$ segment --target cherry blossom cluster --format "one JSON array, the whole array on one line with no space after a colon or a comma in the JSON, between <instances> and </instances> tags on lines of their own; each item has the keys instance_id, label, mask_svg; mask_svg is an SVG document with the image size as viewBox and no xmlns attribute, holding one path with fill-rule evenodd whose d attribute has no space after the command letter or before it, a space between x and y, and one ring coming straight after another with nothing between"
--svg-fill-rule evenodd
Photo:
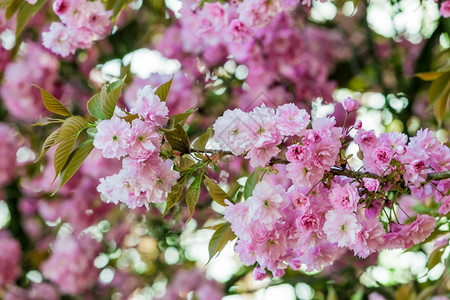
<instances>
[{"instance_id":1,"label":"cherry blossom cluster","mask_svg":"<svg viewBox=\"0 0 450 300\"><path fill-rule=\"evenodd\" d=\"M34 87L30 83L36 84L47 90L54 91L58 79L59 61L55 56L48 52L40 45L36 43L30 42L24 45L24 51L20 53L16 60L8 63L5 68L2 84L4 88L0 89L0 94L4 104L10 115L19 120L29 122L36 121L48 115L48 111L46 110L40 97L39 90ZM33 68L28 67L33 64ZM28 70L26 73L22 70Z\"/></svg>"},{"instance_id":2,"label":"cherry blossom cluster","mask_svg":"<svg viewBox=\"0 0 450 300\"><path fill-rule=\"evenodd\" d=\"M21 250L20 245L17 240L11 237L8 231L0 231L0 281L0 286L8 284L13 284L19 276L21 272L20 268Z\"/></svg>"},{"instance_id":3,"label":"cherry blossom cluster","mask_svg":"<svg viewBox=\"0 0 450 300\"><path fill-rule=\"evenodd\" d=\"M450 16L450 0L447 0L442 2L440 8L440 15L445 18L449 18Z\"/></svg>"},{"instance_id":4,"label":"cherry blossom cluster","mask_svg":"<svg viewBox=\"0 0 450 300\"><path fill-rule=\"evenodd\" d=\"M293 104L286 104L275 109L268 107L264 105L254 108L251 112L247 113L239 109L229 110L225 111L224 115L218 118L213 126L214 132L214 140L219 143L222 150L229 151L236 155L248 154L244 157L250 160L251 166L256 167L259 165L264 165L269 162L271 158L275 156L281 151L278 147L282 142L285 137L294 136L303 136L310 121L310 116L304 109L300 109Z\"/></svg>"},{"instance_id":5,"label":"cherry blossom cluster","mask_svg":"<svg viewBox=\"0 0 450 300\"><path fill-rule=\"evenodd\" d=\"M430 173L450 171L450 149L438 141L430 130L419 130L416 136L408 139L406 135L399 133L386 133L376 136L375 132L362 129L359 120L350 130L357 130L354 141L360 148L364 167L357 172L348 167L347 157L342 157L341 152L348 144L348 130L335 126L334 118L317 118L309 125L310 115L292 104L286 104L275 109L263 106L254 108L251 112L245 113L238 109L226 111L214 124L214 139L221 147L235 155L244 155L253 167L270 165L278 163L286 164L286 177L292 181L288 187L277 185L265 178L257 183L251 196L246 201L235 204L228 202L225 211L225 219L231 223L232 230L239 238L235 248L244 264L249 265L257 264L254 273L255 278L261 279L265 277L267 267L276 277L283 276L286 268L299 269L303 264L308 271L317 270L331 264L342 253L341 249L349 249L362 258L384 249L408 248L425 240L437 226L435 217L421 213L414 219L408 217L401 223L397 217L398 199L390 193L411 190L412 195L424 201L432 197L437 203L441 202L438 213L445 215L449 213L450 199L450 180L431 181L426 177ZM348 113L357 108L357 102L349 97L343 104ZM276 157L284 149L286 160Z\"/></svg>"},{"instance_id":6,"label":"cherry blossom cluster","mask_svg":"<svg viewBox=\"0 0 450 300\"><path fill-rule=\"evenodd\" d=\"M137 92L137 97L129 112L139 116L130 123L125 120L126 113L117 108L114 116L110 119L101 121L97 125L97 131L94 141L94 146L102 151L104 158L122 158L122 168L119 173L101 179L97 190L110 202L116 203L121 202L127 204L130 208L147 207L150 202L156 203L165 202L166 194L176 182L179 176L178 172L172 170L173 164L172 160L165 160L159 157L162 137L157 128L167 125L168 117L168 110L166 104L160 100L151 86L147 86Z\"/></svg>"},{"instance_id":7,"label":"cherry blossom cluster","mask_svg":"<svg viewBox=\"0 0 450 300\"><path fill-rule=\"evenodd\" d=\"M56 0L53 4L53 9L55 13L59 18L61 22L52 22L49 31L42 33L43 45L51 51L64 57L74 53L78 48L85 49L92 47L93 42L102 39L108 32L110 28L110 18L112 15L112 11L106 11L104 5L101 1L71 0Z\"/></svg>"},{"instance_id":8,"label":"cherry blossom cluster","mask_svg":"<svg viewBox=\"0 0 450 300\"><path fill-rule=\"evenodd\" d=\"M12 179L14 174L16 162L16 153L18 149L20 144L18 140L18 135L14 129L10 126L4 123L0 123L0 138L2 142L0 144L0 188L7 183Z\"/></svg>"},{"instance_id":9,"label":"cherry blossom cluster","mask_svg":"<svg viewBox=\"0 0 450 300\"><path fill-rule=\"evenodd\" d=\"M331 94L336 85L328 79L331 71L337 60L347 57L350 53L340 32L325 30L309 25L299 28L296 24L305 22L304 17L289 13L289 9L299 3L298 1L236 1L223 4L218 2L211 3L207 2L200 8L197 0L189 6L186 2L181 11L181 18L167 29L157 47L165 56L179 60L186 71L200 78L207 72L198 65L210 68L223 65L231 57L239 64L245 65L249 70L244 82L250 87L244 91L239 88L234 88L232 98L236 106L242 109L259 105L264 98L269 98L272 102L280 105L285 103L285 99L295 99L299 101L321 97L326 101L331 101Z\"/></svg>"},{"instance_id":10,"label":"cherry blossom cluster","mask_svg":"<svg viewBox=\"0 0 450 300\"><path fill-rule=\"evenodd\" d=\"M99 271L94 266L93 261L99 252L100 246L96 241L86 236L78 238L70 236L69 237L59 238L53 243L53 251L49 259L41 265L41 269L43 276L56 283L62 292L67 294L76 295L94 285Z\"/></svg>"},{"instance_id":11,"label":"cherry blossom cluster","mask_svg":"<svg viewBox=\"0 0 450 300\"><path fill-rule=\"evenodd\" d=\"M224 295L222 286L215 281L206 278L205 273L201 269L193 268L190 270L181 269L177 271L172 281L168 286L164 296L160 298L155 298L158 300L177 300L181 298L186 298L190 294L194 294L196 300L218 300L222 299Z\"/></svg>"}]
</instances>

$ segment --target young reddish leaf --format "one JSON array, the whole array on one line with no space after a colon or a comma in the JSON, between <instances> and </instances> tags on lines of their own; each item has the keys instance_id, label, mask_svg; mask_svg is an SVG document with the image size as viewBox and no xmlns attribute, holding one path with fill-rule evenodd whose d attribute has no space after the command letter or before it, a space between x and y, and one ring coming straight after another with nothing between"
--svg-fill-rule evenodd
<instances>
[{"instance_id":1,"label":"young reddish leaf","mask_svg":"<svg viewBox=\"0 0 450 300\"><path fill-rule=\"evenodd\" d=\"M70 155L68 159L61 172L59 188L52 194L56 193L74 174L75 174L92 150L94 148L92 139L91 139L84 142L77 147Z\"/></svg>"},{"instance_id":2,"label":"young reddish leaf","mask_svg":"<svg viewBox=\"0 0 450 300\"><path fill-rule=\"evenodd\" d=\"M5 14L6 20L9 20L17 11L24 2L25 1L19 0L11 0L6 6L6 8L4 12Z\"/></svg>"},{"instance_id":3,"label":"young reddish leaf","mask_svg":"<svg viewBox=\"0 0 450 300\"><path fill-rule=\"evenodd\" d=\"M231 224L227 222L222 224L217 228L217 229L211 238L208 248L209 250L209 258L208 263L216 254L220 253L229 241L235 240L236 236L231 229Z\"/></svg>"},{"instance_id":4,"label":"young reddish leaf","mask_svg":"<svg viewBox=\"0 0 450 300\"><path fill-rule=\"evenodd\" d=\"M166 101L168 94L170 90L173 79L173 76L169 81L163 84L156 89L155 94L159 97L162 102Z\"/></svg>"},{"instance_id":5,"label":"young reddish leaf","mask_svg":"<svg viewBox=\"0 0 450 300\"><path fill-rule=\"evenodd\" d=\"M41 152L39 156L36 160L35 162L36 162L41 159L46 152L53 146L57 144L56 143L59 133L60 129L59 127L58 129L51 133L46 139L41 149Z\"/></svg>"},{"instance_id":6,"label":"young reddish leaf","mask_svg":"<svg viewBox=\"0 0 450 300\"><path fill-rule=\"evenodd\" d=\"M88 122L83 117L79 116L73 116L66 119L66 120L61 127L56 141L59 145L55 152L54 160L55 176L54 181L62 170L68 159L71 152L79 135L82 130L88 127Z\"/></svg>"},{"instance_id":7,"label":"young reddish leaf","mask_svg":"<svg viewBox=\"0 0 450 300\"><path fill-rule=\"evenodd\" d=\"M204 182L208 189L209 193L214 201L223 206L226 206L225 201L225 199L227 199L231 202L233 202L232 198L213 180L207 176L205 176Z\"/></svg>"},{"instance_id":8,"label":"young reddish leaf","mask_svg":"<svg viewBox=\"0 0 450 300\"><path fill-rule=\"evenodd\" d=\"M164 216L179 200L182 192L186 183L186 176L184 176L179 179L178 179L177 183L173 186L170 193L168 194L166 203L166 207L164 212Z\"/></svg>"},{"instance_id":9,"label":"young reddish leaf","mask_svg":"<svg viewBox=\"0 0 450 300\"><path fill-rule=\"evenodd\" d=\"M187 191L186 198L186 202L188 206L190 214L188 222L191 219L195 209L195 207L198 202L199 197L200 193L201 181L202 181L203 173L196 177L189 187Z\"/></svg>"},{"instance_id":10,"label":"young reddish leaf","mask_svg":"<svg viewBox=\"0 0 450 300\"><path fill-rule=\"evenodd\" d=\"M174 125L177 124L184 125L184 124L189 117L191 115L196 111L192 108L189 108L186 112L174 115L169 118L169 122Z\"/></svg>"},{"instance_id":11,"label":"young reddish leaf","mask_svg":"<svg viewBox=\"0 0 450 300\"><path fill-rule=\"evenodd\" d=\"M205 150L206 145L210 137L210 134L212 130L212 128L208 128L208 130L195 140L192 145L194 149L199 150Z\"/></svg>"},{"instance_id":12,"label":"young reddish leaf","mask_svg":"<svg viewBox=\"0 0 450 300\"><path fill-rule=\"evenodd\" d=\"M36 85L32 85L40 89L43 102L45 107L51 112L64 116L70 116L72 115L66 107L55 97L44 89Z\"/></svg>"},{"instance_id":13,"label":"young reddish leaf","mask_svg":"<svg viewBox=\"0 0 450 300\"><path fill-rule=\"evenodd\" d=\"M173 130L169 131L166 132L165 135L168 141L174 150L178 151L182 153L190 153L190 151L189 140L186 132L181 125L177 124L176 124Z\"/></svg>"},{"instance_id":14,"label":"young reddish leaf","mask_svg":"<svg viewBox=\"0 0 450 300\"><path fill-rule=\"evenodd\" d=\"M429 105L432 105L438 101L446 95L447 95L448 98L448 92L450 88L450 72L447 72L441 76L431 84L429 92Z\"/></svg>"},{"instance_id":15,"label":"young reddish leaf","mask_svg":"<svg viewBox=\"0 0 450 300\"><path fill-rule=\"evenodd\" d=\"M258 182L260 178L260 169L259 167L255 169L248 177L244 187L244 191L243 195L245 200L251 196L255 187L255 186Z\"/></svg>"},{"instance_id":16,"label":"young reddish leaf","mask_svg":"<svg viewBox=\"0 0 450 300\"><path fill-rule=\"evenodd\" d=\"M16 40L20 36L31 18L42 8L47 1L48 0L39 0L34 4L30 4L26 2L23 3L17 15L16 26Z\"/></svg>"},{"instance_id":17,"label":"young reddish leaf","mask_svg":"<svg viewBox=\"0 0 450 300\"><path fill-rule=\"evenodd\" d=\"M90 114L95 117L101 120L109 119L113 116L116 105L123 87L124 82L126 77L123 78L112 83L106 88L102 88L101 92L95 95L88 101L87 105L87 109Z\"/></svg>"},{"instance_id":18,"label":"young reddish leaf","mask_svg":"<svg viewBox=\"0 0 450 300\"><path fill-rule=\"evenodd\" d=\"M425 81L433 81L439 78L445 72L435 71L433 72L429 72L417 73L414 75Z\"/></svg>"}]
</instances>

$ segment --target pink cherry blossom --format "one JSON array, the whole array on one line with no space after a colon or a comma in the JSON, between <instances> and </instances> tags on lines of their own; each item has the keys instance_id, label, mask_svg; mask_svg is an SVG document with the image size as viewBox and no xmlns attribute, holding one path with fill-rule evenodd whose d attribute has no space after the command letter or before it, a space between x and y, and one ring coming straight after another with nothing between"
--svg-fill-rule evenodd
<instances>
[{"instance_id":1,"label":"pink cherry blossom","mask_svg":"<svg viewBox=\"0 0 450 300\"><path fill-rule=\"evenodd\" d=\"M19 242L10 236L10 234L6 231L0 231L0 285L3 286L7 284L12 284L19 276L21 271L20 268L21 250Z\"/></svg>"},{"instance_id":2,"label":"pink cherry blossom","mask_svg":"<svg viewBox=\"0 0 450 300\"><path fill-rule=\"evenodd\" d=\"M280 195L279 191L277 191L277 187L272 187L269 183L265 181L260 181L255 187L252 196L247 199L246 203L249 208L249 214L253 216L258 216L258 220L263 223L269 225L276 220L282 217L280 212L280 208L286 207L288 203L284 197L284 195Z\"/></svg>"},{"instance_id":3,"label":"pink cherry blossom","mask_svg":"<svg viewBox=\"0 0 450 300\"><path fill-rule=\"evenodd\" d=\"M15 170L16 162L16 153L20 145L20 138L17 132L13 128L6 124L0 122L0 140L2 141L0 144L0 187L9 182L13 178Z\"/></svg>"},{"instance_id":4,"label":"pink cherry blossom","mask_svg":"<svg viewBox=\"0 0 450 300\"><path fill-rule=\"evenodd\" d=\"M441 199L441 204L438 210L438 213L443 215L447 215L450 211L450 196L446 196Z\"/></svg>"},{"instance_id":5,"label":"pink cherry blossom","mask_svg":"<svg viewBox=\"0 0 450 300\"><path fill-rule=\"evenodd\" d=\"M148 123L143 121L139 119L132 120L131 133L128 142L129 146L127 152L132 158L144 160L150 157L154 153L159 151L159 147L161 143L162 138L159 133L155 131L153 126Z\"/></svg>"},{"instance_id":6,"label":"pink cherry blossom","mask_svg":"<svg viewBox=\"0 0 450 300\"><path fill-rule=\"evenodd\" d=\"M330 210L325 216L326 220L323 226L323 229L326 234L329 241L333 243L337 243L339 247L350 246L354 244L356 240L356 235L361 229L361 225L357 221L355 214L342 213L341 211L334 210Z\"/></svg>"},{"instance_id":7,"label":"pink cherry blossom","mask_svg":"<svg viewBox=\"0 0 450 300\"><path fill-rule=\"evenodd\" d=\"M348 97L344 100L343 105L344 109L348 112L352 112L356 110L358 108L359 104L357 100L350 98L352 97Z\"/></svg>"},{"instance_id":8,"label":"pink cherry blossom","mask_svg":"<svg viewBox=\"0 0 450 300\"><path fill-rule=\"evenodd\" d=\"M97 126L98 131L94 139L94 145L97 149L102 150L103 156L106 158L119 158L124 156L127 154L127 150L129 146L129 137L131 134L130 124L124 120L114 115L111 119L101 121Z\"/></svg>"},{"instance_id":9,"label":"pink cherry blossom","mask_svg":"<svg viewBox=\"0 0 450 300\"><path fill-rule=\"evenodd\" d=\"M281 134L285 136L302 136L305 132L306 128L309 123L310 119L309 114L307 114L305 110L298 108L294 103L289 103L278 107L276 113L276 122Z\"/></svg>"},{"instance_id":10,"label":"pink cherry blossom","mask_svg":"<svg viewBox=\"0 0 450 300\"><path fill-rule=\"evenodd\" d=\"M50 258L41 264L41 270L44 277L50 280L58 285L60 290L64 293L73 295L77 295L90 288L95 284L98 274L98 269L95 268L93 263L94 259L98 253L98 244L90 238L86 237L77 238L73 237L59 238L54 242Z\"/></svg>"},{"instance_id":11,"label":"pink cherry blossom","mask_svg":"<svg viewBox=\"0 0 450 300\"><path fill-rule=\"evenodd\" d=\"M449 0L442 2L440 8L440 15L445 18L446 18L450 17L450 0Z\"/></svg>"},{"instance_id":12,"label":"pink cherry blossom","mask_svg":"<svg viewBox=\"0 0 450 300\"><path fill-rule=\"evenodd\" d=\"M374 178L363 178L364 186L368 191L373 192L377 192L380 186L380 183L378 179Z\"/></svg>"},{"instance_id":13,"label":"pink cherry blossom","mask_svg":"<svg viewBox=\"0 0 450 300\"><path fill-rule=\"evenodd\" d=\"M355 212L359 199L358 191L353 185L347 184L344 186L337 184L331 189L329 197L331 203L335 209L340 210L346 212Z\"/></svg>"},{"instance_id":14,"label":"pink cherry blossom","mask_svg":"<svg viewBox=\"0 0 450 300\"><path fill-rule=\"evenodd\" d=\"M132 105L130 112L134 114L138 114L145 121L154 126L163 126L167 124L168 118L168 109L164 102L163 103L155 93L155 89L148 85L138 91L137 95L137 99Z\"/></svg>"},{"instance_id":15,"label":"pink cherry blossom","mask_svg":"<svg viewBox=\"0 0 450 300\"><path fill-rule=\"evenodd\" d=\"M365 258L372 253L379 251L383 248L385 231L382 225L378 219L374 218L372 219L364 220L360 220L361 230L357 233L355 243L350 247L355 253L355 254L362 258Z\"/></svg>"}]
</instances>

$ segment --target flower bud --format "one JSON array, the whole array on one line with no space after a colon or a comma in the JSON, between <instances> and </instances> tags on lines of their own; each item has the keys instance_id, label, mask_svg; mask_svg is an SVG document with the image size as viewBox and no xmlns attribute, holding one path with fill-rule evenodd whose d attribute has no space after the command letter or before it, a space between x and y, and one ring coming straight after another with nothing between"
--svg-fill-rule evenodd
<instances>
[{"instance_id":1,"label":"flower bud","mask_svg":"<svg viewBox=\"0 0 450 300\"><path fill-rule=\"evenodd\" d=\"M363 178L364 186L368 191L373 192L377 192L380 186L380 182L377 179L373 178Z\"/></svg>"},{"instance_id":2,"label":"flower bud","mask_svg":"<svg viewBox=\"0 0 450 300\"><path fill-rule=\"evenodd\" d=\"M285 270L283 269L276 269L273 273L274 277L283 277L285 274Z\"/></svg>"},{"instance_id":3,"label":"flower bud","mask_svg":"<svg viewBox=\"0 0 450 300\"><path fill-rule=\"evenodd\" d=\"M255 267L253 270L253 276L255 279L256 280L262 280L266 278L266 271L263 269L259 267Z\"/></svg>"},{"instance_id":4,"label":"flower bud","mask_svg":"<svg viewBox=\"0 0 450 300\"><path fill-rule=\"evenodd\" d=\"M406 149L405 146L401 145L400 145L398 146L397 146L395 150L397 151L395 152L399 155L402 155L406 153Z\"/></svg>"},{"instance_id":5,"label":"flower bud","mask_svg":"<svg viewBox=\"0 0 450 300\"><path fill-rule=\"evenodd\" d=\"M354 125L354 129L358 130L362 128L362 122L361 120L357 120Z\"/></svg>"},{"instance_id":6,"label":"flower bud","mask_svg":"<svg viewBox=\"0 0 450 300\"><path fill-rule=\"evenodd\" d=\"M354 111L358 108L359 104L357 100L350 98L352 97L348 97L344 100L343 105L344 109L348 112L350 112Z\"/></svg>"}]
</instances>

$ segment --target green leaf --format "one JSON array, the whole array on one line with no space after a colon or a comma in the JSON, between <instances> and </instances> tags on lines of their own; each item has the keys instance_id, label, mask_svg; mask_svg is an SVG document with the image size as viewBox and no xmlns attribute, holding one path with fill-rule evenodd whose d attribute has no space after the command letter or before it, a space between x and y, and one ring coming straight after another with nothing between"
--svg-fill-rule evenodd
<instances>
[{"instance_id":1,"label":"green leaf","mask_svg":"<svg viewBox=\"0 0 450 300\"><path fill-rule=\"evenodd\" d=\"M429 92L429 105L432 105L444 96L445 93L450 88L450 72L447 72L440 77L431 84Z\"/></svg>"},{"instance_id":2,"label":"green leaf","mask_svg":"<svg viewBox=\"0 0 450 300\"><path fill-rule=\"evenodd\" d=\"M446 245L443 246L438 248L434 250L433 251L430 255L429 259L428 260L427 268L430 270L434 267L439 263L441 262L441 260L442 254L443 254L446 247Z\"/></svg>"},{"instance_id":3,"label":"green leaf","mask_svg":"<svg viewBox=\"0 0 450 300\"><path fill-rule=\"evenodd\" d=\"M260 169L259 167L255 169L248 177L244 187L244 191L243 195L245 200L251 196L255 187L259 180L260 176Z\"/></svg>"},{"instance_id":4,"label":"green leaf","mask_svg":"<svg viewBox=\"0 0 450 300\"><path fill-rule=\"evenodd\" d=\"M337 300L339 299L337 294L334 288L332 287L334 286L328 285L327 288L328 292L327 295L326 300Z\"/></svg>"},{"instance_id":5,"label":"green leaf","mask_svg":"<svg viewBox=\"0 0 450 300\"><path fill-rule=\"evenodd\" d=\"M416 300L426 300L430 298L434 293L437 288L440 287L440 284L438 283L427 287L420 292L417 296Z\"/></svg>"},{"instance_id":6,"label":"green leaf","mask_svg":"<svg viewBox=\"0 0 450 300\"><path fill-rule=\"evenodd\" d=\"M103 115L101 105L100 93L98 93L91 97L87 104L87 109L90 114L100 120L106 119L107 118Z\"/></svg>"},{"instance_id":7,"label":"green leaf","mask_svg":"<svg viewBox=\"0 0 450 300\"><path fill-rule=\"evenodd\" d=\"M196 177L189 187L187 191L186 198L186 202L188 206L190 214L188 222L191 219L193 214L200 195L200 190L203 173L202 173Z\"/></svg>"},{"instance_id":8,"label":"green leaf","mask_svg":"<svg viewBox=\"0 0 450 300\"><path fill-rule=\"evenodd\" d=\"M229 241L235 240L236 236L231 229L231 224L227 222L226 223L220 224L220 225L215 232L211 238L208 248L209 252L209 258L208 263L216 254L220 253Z\"/></svg>"},{"instance_id":9,"label":"green leaf","mask_svg":"<svg viewBox=\"0 0 450 300\"><path fill-rule=\"evenodd\" d=\"M41 159L46 152L53 146L55 145L60 131L60 128L58 128L58 129L51 133L46 139L42 147L41 152L39 156L36 160L35 162L36 162Z\"/></svg>"},{"instance_id":10,"label":"green leaf","mask_svg":"<svg viewBox=\"0 0 450 300\"><path fill-rule=\"evenodd\" d=\"M0 0L0 9L2 9L8 6L12 0Z\"/></svg>"},{"instance_id":11,"label":"green leaf","mask_svg":"<svg viewBox=\"0 0 450 300\"><path fill-rule=\"evenodd\" d=\"M410 284L404 284L399 287L396 292L396 300L413 299L415 298L415 292L412 283L408 283Z\"/></svg>"},{"instance_id":12,"label":"green leaf","mask_svg":"<svg viewBox=\"0 0 450 300\"><path fill-rule=\"evenodd\" d=\"M95 117L101 120L109 119L113 116L116 105L121 93L126 76L125 77L110 84L106 89L106 92L103 87L101 92L95 95L88 101L87 108L88 112Z\"/></svg>"},{"instance_id":13,"label":"green leaf","mask_svg":"<svg viewBox=\"0 0 450 300\"><path fill-rule=\"evenodd\" d=\"M32 126L43 126L51 124L59 124L64 123L65 119L47 119L47 121L40 122L38 123L34 123L30 125Z\"/></svg>"},{"instance_id":14,"label":"green leaf","mask_svg":"<svg viewBox=\"0 0 450 300\"><path fill-rule=\"evenodd\" d=\"M433 81L439 78L445 72L439 71L432 71L434 72L429 72L417 73L414 75L425 81Z\"/></svg>"},{"instance_id":15,"label":"green leaf","mask_svg":"<svg viewBox=\"0 0 450 300\"><path fill-rule=\"evenodd\" d=\"M196 161L189 155L183 155L180 160L180 168L183 170L190 170L193 165L195 165Z\"/></svg>"},{"instance_id":16,"label":"green leaf","mask_svg":"<svg viewBox=\"0 0 450 300\"><path fill-rule=\"evenodd\" d=\"M16 39L20 36L31 18L43 7L47 0L38 0L34 5L30 4L26 2L21 6L17 16L16 24Z\"/></svg>"},{"instance_id":17,"label":"green leaf","mask_svg":"<svg viewBox=\"0 0 450 300\"><path fill-rule=\"evenodd\" d=\"M120 14L122 10L126 7L127 4L131 2L132 1L126 0L107 0L105 4L105 9L107 10L111 10L113 11L112 20L115 21Z\"/></svg>"},{"instance_id":18,"label":"green leaf","mask_svg":"<svg viewBox=\"0 0 450 300\"><path fill-rule=\"evenodd\" d=\"M208 130L195 140L192 146L193 146L194 149L203 151L204 150L205 150L206 145L210 137L210 134L212 130L212 128L208 128Z\"/></svg>"},{"instance_id":19,"label":"green leaf","mask_svg":"<svg viewBox=\"0 0 450 300\"><path fill-rule=\"evenodd\" d=\"M174 150L178 151L182 153L190 153L190 151L189 140L186 132L181 125L177 124L176 124L173 130L169 131L166 132L165 135L168 141Z\"/></svg>"},{"instance_id":20,"label":"green leaf","mask_svg":"<svg viewBox=\"0 0 450 300\"><path fill-rule=\"evenodd\" d=\"M17 11L24 2L25 4L25 1L23 0L10 0L7 5L4 13L5 13L6 20L9 20Z\"/></svg>"},{"instance_id":21,"label":"green leaf","mask_svg":"<svg viewBox=\"0 0 450 300\"><path fill-rule=\"evenodd\" d=\"M214 201L223 206L226 206L225 202L225 198L226 199L233 203L233 201L231 197L213 180L207 176L205 176L204 182L208 189L209 193Z\"/></svg>"},{"instance_id":22,"label":"green leaf","mask_svg":"<svg viewBox=\"0 0 450 300\"><path fill-rule=\"evenodd\" d=\"M123 78L112 83L108 86L106 99L102 103L102 110L105 115L107 119L109 119L113 116L114 112L116 106L122 90L126 77L125 75Z\"/></svg>"},{"instance_id":23,"label":"green leaf","mask_svg":"<svg viewBox=\"0 0 450 300\"><path fill-rule=\"evenodd\" d=\"M450 100L450 77L446 87L441 96L434 104L433 108L435 117L439 124L440 125L441 125L444 119Z\"/></svg>"},{"instance_id":24,"label":"green leaf","mask_svg":"<svg viewBox=\"0 0 450 300\"><path fill-rule=\"evenodd\" d=\"M80 132L84 129L88 127L88 122L83 117L79 116L72 116L67 118L60 128L56 143L60 143L59 144L55 152L54 160L55 176L54 181L60 173L64 167L74 146Z\"/></svg>"},{"instance_id":25,"label":"green leaf","mask_svg":"<svg viewBox=\"0 0 450 300\"><path fill-rule=\"evenodd\" d=\"M166 101L168 94L170 90L173 79L173 76L169 81L163 84L156 89L155 94L159 97L162 102Z\"/></svg>"},{"instance_id":26,"label":"green leaf","mask_svg":"<svg viewBox=\"0 0 450 300\"><path fill-rule=\"evenodd\" d=\"M139 115L137 114L131 114L127 112L126 113L125 111L126 115L127 116L121 117L120 118L125 120L126 122L131 123L132 123L132 121L139 118Z\"/></svg>"},{"instance_id":27,"label":"green leaf","mask_svg":"<svg viewBox=\"0 0 450 300\"><path fill-rule=\"evenodd\" d=\"M54 192L56 193L78 170L87 157L94 148L92 139L91 139L84 142L77 147L70 155L65 165L62 170L60 178L60 183L58 189Z\"/></svg>"},{"instance_id":28,"label":"green leaf","mask_svg":"<svg viewBox=\"0 0 450 300\"><path fill-rule=\"evenodd\" d=\"M164 216L179 200L182 192L186 183L186 176L184 176L179 179L178 179L177 183L173 186L170 193L168 194L166 203L166 207L164 212Z\"/></svg>"},{"instance_id":29,"label":"green leaf","mask_svg":"<svg viewBox=\"0 0 450 300\"><path fill-rule=\"evenodd\" d=\"M71 114L67 108L55 97L44 89L38 86L33 84L36 88L40 89L42 98L44 105L49 111L62 116L71 116Z\"/></svg>"},{"instance_id":30,"label":"green leaf","mask_svg":"<svg viewBox=\"0 0 450 300\"><path fill-rule=\"evenodd\" d=\"M189 108L186 112L174 115L169 118L170 125L171 124L177 124L184 125L184 124L189 117L191 115L196 111L192 108Z\"/></svg>"}]
</instances>

